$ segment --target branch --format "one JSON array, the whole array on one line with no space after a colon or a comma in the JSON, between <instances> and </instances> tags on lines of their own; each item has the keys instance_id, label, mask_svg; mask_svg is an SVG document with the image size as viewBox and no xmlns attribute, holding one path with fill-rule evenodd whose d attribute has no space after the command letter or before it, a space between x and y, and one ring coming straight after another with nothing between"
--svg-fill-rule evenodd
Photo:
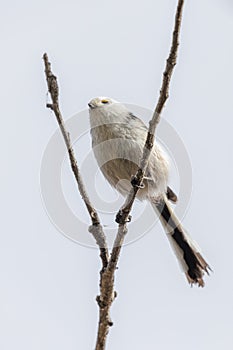
<instances>
[{"instance_id":1,"label":"branch","mask_svg":"<svg viewBox=\"0 0 233 350\"><path fill-rule=\"evenodd\" d=\"M84 202L90 216L93 225L89 229L95 239L98 246L99 246L103 269L105 269L108 263L109 258L107 245L106 238L97 213L90 200L87 193L82 179L80 173L75 156L74 151L71 144L70 136L65 127L65 125L59 106L59 90L56 76L52 73L51 69L51 65L49 61L46 52L43 57L45 68L45 73L49 92L51 97L52 103L46 105L54 112L59 126L64 139L65 143L69 156L71 167L75 177L78 187L81 196Z\"/></svg>"},{"instance_id":2,"label":"branch","mask_svg":"<svg viewBox=\"0 0 233 350\"><path fill-rule=\"evenodd\" d=\"M158 101L151 120L149 124L149 128L146 141L144 146L142 158L140 162L139 168L136 174L132 179L132 188L121 210L117 213L116 220L119 225L118 228L118 232L113 247L108 265L101 278L101 282L100 286L101 290L101 295L98 300L100 311L99 325L96 346L95 350L101 350L105 349L107 335L110 327L112 324L110 317L110 307L116 295L114 293L114 275L125 236L127 233L127 222L131 221L130 213L138 191L143 185L143 180L152 148L154 144L154 136L156 127L159 122L161 113L168 98L169 87L172 74L176 62L179 43L178 41L180 32L181 23L184 0L179 0L177 6L174 31L173 32L173 38L170 52L167 61L165 70L163 74L163 80Z\"/></svg>"},{"instance_id":3,"label":"branch","mask_svg":"<svg viewBox=\"0 0 233 350\"><path fill-rule=\"evenodd\" d=\"M148 163L149 158L154 144L154 137L156 128L159 122L162 111L169 96L169 90L171 77L175 66L177 61L177 55L179 44L179 38L184 0L179 0L178 3L176 13L172 44L168 58L166 62L166 66L163 75L162 87L161 88L159 98L156 106L151 120L149 123L149 128L146 141L144 146L143 153L140 163L139 167L135 176L131 179L132 188L124 203L123 208L119 211L117 215L116 220L119 224L124 225L131 219L129 215L131 210L138 191L143 185L143 179Z\"/></svg>"}]
</instances>

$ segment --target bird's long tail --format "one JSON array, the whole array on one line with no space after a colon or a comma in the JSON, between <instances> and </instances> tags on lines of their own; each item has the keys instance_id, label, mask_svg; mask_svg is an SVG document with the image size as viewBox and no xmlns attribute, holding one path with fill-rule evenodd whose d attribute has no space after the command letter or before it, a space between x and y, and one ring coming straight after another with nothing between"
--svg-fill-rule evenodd
<instances>
[{"instance_id":1,"label":"bird's long tail","mask_svg":"<svg viewBox=\"0 0 233 350\"><path fill-rule=\"evenodd\" d=\"M182 268L185 273L189 283L192 284L196 284L199 286L203 287L204 283L203 276L205 272L209 274L210 267L209 266L200 253L199 249L195 242L190 238L181 225L179 221L175 215L167 199L165 197L160 200L155 200L151 199L151 203L153 207L158 214L161 222L164 228L173 249Z\"/></svg>"}]
</instances>

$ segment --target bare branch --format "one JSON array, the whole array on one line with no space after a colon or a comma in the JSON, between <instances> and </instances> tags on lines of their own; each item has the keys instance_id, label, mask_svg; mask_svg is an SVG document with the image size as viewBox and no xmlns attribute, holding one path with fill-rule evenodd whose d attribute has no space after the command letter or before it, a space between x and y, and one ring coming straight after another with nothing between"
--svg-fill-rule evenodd
<instances>
[{"instance_id":1,"label":"bare branch","mask_svg":"<svg viewBox=\"0 0 233 350\"><path fill-rule=\"evenodd\" d=\"M117 294L114 290L114 281L115 273L120 252L123 244L124 238L127 232L127 228L126 225L119 225L118 233L117 234L111 254L111 258L105 271L101 274L100 291L100 296L97 297L97 301L99 306L99 321L97 337L95 350L104 350L106 345L107 336L110 328L113 324L110 317L110 309L113 302L117 295Z\"/></svg>"},{"instance_id":2,"label":"bare branch","mask_svg":"<svg viewBox=\"0 0 233 350\"><path fill-rule=\"evenodd\" d=\"M160 117L166 101L169 96L169 89L171 77L177 60L177 55L179 44L179 37L181 25L183 5L184 5L184 0L179 0L177 6L173 36L172 43L169 55L163 75L162 87L161 88L159 98L156 106L151 120L149 123L149 128L148 132L147 137L143 151L143 155L140 162L139 168L136 174L132 179L132 188L129 194L126 199L122 209L117 213L116 221L121 225L125 225L127 221L131 221L129 215L131 210L138 191L143 184L142 184L145 173L150 155L152 149L154 144L154 137L156 128L160 120Z\"/></svg>"},{"instance_id":3,"label":"bare branch","mask_svg":"<svg viewBox=\"0 0 233 350\"><path fill-rule=\"evenodd\" d=\"M89 198L87 193L82 179L80 173L75 156L73 148L71 144L70 136L65 127L64 121L59 107L59 90L56 76L52 73L51 69L51 65L49 61L46 52L43 56L45 67L45 73L49 92L51 97L52 103L47 104L47 108L50 108L54 113L63 136L65 143L69 156L71 167L75 177L78 187L81 196L85 204L91 219L92 225L89 229L96 241L100 249L100 254L102 261L103 268L106 268L109 259L108 254L108 250L106 240L98 215Z\"/></svg>"}]
</instances>

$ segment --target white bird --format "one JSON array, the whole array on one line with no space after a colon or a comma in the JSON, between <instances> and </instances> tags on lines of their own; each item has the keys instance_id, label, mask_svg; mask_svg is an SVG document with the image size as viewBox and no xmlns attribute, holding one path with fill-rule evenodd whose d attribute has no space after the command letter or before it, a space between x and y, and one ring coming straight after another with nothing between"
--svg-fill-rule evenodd
<instances>
[{"instance_id":1,"label":"white bird","mask_svg":"<svg viewBox=\"0 0 233 350\"><path fill-rule=\"evenodd\" d=\"M129 192L131 188L131 180L133 175L135 175L139 165L147 135L148 129L144 123L132 113L122 104L110 98L104 97L98 97L93 99L88 103L90 119L92 142L93 150L98 164L103 174L110 184L119 191L122 195L126 196ZM187 277L189 283L204 287L203 275L205 271L208 275L209 266L202 256L198 247L194 241L190 238L175 215L168 201L177 202L177 197L168 185L169 165L169 161L167 156L160 146L155 142L149 160L148 165L143 182L143 188L138 190L137 198L142 200L147 199L158 214L173 249L181 266Z\"/></svg>"}]
</instances>

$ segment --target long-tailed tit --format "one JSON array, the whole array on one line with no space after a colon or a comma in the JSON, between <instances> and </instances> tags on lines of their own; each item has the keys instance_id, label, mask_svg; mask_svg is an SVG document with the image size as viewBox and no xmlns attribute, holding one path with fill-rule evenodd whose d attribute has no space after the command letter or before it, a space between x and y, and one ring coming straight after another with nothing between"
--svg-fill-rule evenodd
<instances>
[{"instance_id":1,"label":"long-tailed tit","mask_svg":"<svg viewBox=\"0 0 233 350\"><path fill-rule=\"evenodd\" d=\"M91 100L88 105L89 109L92 141L92 145L95 156L99 166L103 174L110 184L120 192L124 197L128 194L131 187L131 179L138 169L148 131L147 127L140 119L135 116L122 104L110 98L103 97L99 97ZM175 215L168 201L176 202L177 198L175 194L167 184L169 171L169 162L165 153L159 145L155 142L150 156L148 165L143 182L143 187L138 191L137 198L142 200L147 199L159 215L159 217L179 262L188 279L189 283L204 287L203 276L204 272L208 273L209 266L200 253L199 249L195 243L188 235Z\"/></svg>"}]
</instances>

